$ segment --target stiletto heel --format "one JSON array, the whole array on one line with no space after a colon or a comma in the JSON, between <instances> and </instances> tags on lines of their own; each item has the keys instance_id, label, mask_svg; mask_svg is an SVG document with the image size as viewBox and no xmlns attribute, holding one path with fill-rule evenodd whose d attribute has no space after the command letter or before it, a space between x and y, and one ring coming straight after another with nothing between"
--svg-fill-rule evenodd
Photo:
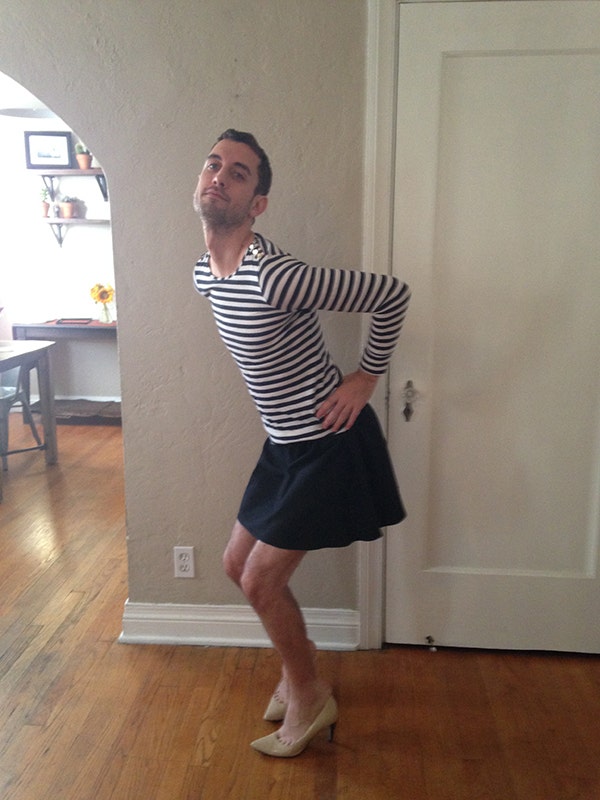
<instances>
[{"instance_id":1,"label":"stiletto heel","mask_svg":"<svg viewBox=\"0 0 600 800\"><path fill-rule=\"evenodd\" d=\"M329 732L328 741L333 743L335 731L337 724L337 722L335 722L330 725Z\"/></svg>"},{"instance_id":2,"label":"stiletto heel","mask_svg":"<svg viewBox=\"0 0 600 800\"><path fill-rule=\"evenodd\" d=\"M250 747L264 754L276 757L293 757L300 754L320 731L329 728L329 742L333 741L334 732L338 718L338 709L335 699L330 695L325 705L303 736L291 744L287 744L281 741L277 732L253 741Z\"/></svg>"}]
</instances>

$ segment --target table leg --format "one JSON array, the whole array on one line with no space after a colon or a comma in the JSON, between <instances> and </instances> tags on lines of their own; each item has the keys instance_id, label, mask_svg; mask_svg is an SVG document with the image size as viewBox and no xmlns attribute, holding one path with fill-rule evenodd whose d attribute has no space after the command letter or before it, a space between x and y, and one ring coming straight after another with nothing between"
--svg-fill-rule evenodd
<instances>
[{"instance_id":1,"label":"table leg","mask_svg":"<svg viewBox=\"0 0 600 800\"><path fill-rule=\"evenodd\" d=\"M31 404L31 371L32 367L22 370L22 374L21 387L26 397L28 403ZM28 425L25 414L22 414L22 425Z\"/></svg>"},{"instance_id":2,"label":"table leg","mask_svg":"<svg viewBox=\"0 0 600 800\"><path fill-rule=\"evenodd\" d=\"M39 389L42 424L44 432L44 441L46 446L45 455L47 464L56 464L58 457L56 427L56 420L54 402L54 392L49 351L44 351L39 356L37 363L38 381Z\"/></svg>"}]
</instances>

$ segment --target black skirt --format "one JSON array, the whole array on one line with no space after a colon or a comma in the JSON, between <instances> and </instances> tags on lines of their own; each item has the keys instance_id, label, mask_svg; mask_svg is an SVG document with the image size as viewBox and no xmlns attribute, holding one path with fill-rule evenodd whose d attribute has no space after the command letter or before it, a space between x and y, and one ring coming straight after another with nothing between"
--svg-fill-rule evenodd
<instances>
[{"instance_id":1,"label":"black skirt","mask_svg":"<svg viewBox=\"0 0 600 800\"><path fill-rule=\"evenodd\" d=\"M375 413L370 406L365 406L351 430L314 440L285 444L274 444L267 440L244 494L238 516L239 521L255 538L276 547L293 550L309 550L344 547L357 540L372 541L381 537L381 528L402 521L406 515L384 437Z\"/></svg>"}]
</instances>

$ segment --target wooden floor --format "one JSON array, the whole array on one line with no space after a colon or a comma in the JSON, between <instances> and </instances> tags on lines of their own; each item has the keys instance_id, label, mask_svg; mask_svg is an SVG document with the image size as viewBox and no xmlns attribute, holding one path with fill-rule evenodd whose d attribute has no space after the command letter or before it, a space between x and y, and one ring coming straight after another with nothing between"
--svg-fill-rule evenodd
<instances>
[{"instance_id":1,"label":"wooden floor","mask_svg":"<svg viewBox=\"0 0 600 800\"><path fill-rule=\"evenodd\" d=\"M13 455L5 481L5 498L0 510L0 799L5 800L468 800L563 800L600 798L600 661L599 657L444 650L404 647L368 652L318 654L322 670L333 682L342 712L333 745L322 735L298 759L272 760L249 749L248 741L274 729L260 718L277 676L278 663L270 650L251 649L121 645L117 641L127 592L120 428L59 426L60 465L47 469L40 454ZM12 419L13 442L24 432Z\"/></svg>"}]
</instances>

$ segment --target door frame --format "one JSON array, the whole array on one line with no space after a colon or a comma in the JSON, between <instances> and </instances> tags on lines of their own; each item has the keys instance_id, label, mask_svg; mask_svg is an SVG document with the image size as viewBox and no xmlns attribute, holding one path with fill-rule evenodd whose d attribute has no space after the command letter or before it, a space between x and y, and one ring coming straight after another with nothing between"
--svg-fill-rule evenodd
<instances>
[{"instance_id":1,"label":"door frame","mask_svg":"<svg viewBox=\"0 0 600 800\"><path fill-rule=\"evenodd\" d=\"M365 131L363 226L362 262L365 269L392 274L393 219L395 172L395 132L397 85L397 47L400 0L367 0L366 76ZM385 610L384 606L385 552L384 539L376 543L359 543L358 548L358 575L359 649L380 649L383 643ZM383 428L387 431L387 406L389 394L389 376L385 377L372 402L381 420Z\"/></svg>"},{"instance_id":2,"label":"door frame","mask_svg":"<svg viewBox=\"0 0 600 800\"><path fill-rule=\"evenodd\" d=\"M363 184L364 188L362 262L367 270L392 273L396 122L397 110L397 45L399 38L400 10L402 5L435 2L458 2L462 0L367 0L366 63L365 141ZM358 585L359 649L380 649L384 640L385 610L384 606L385 546L383 540L376 543L360 543L358 547ZM387 414L389 394L389 372L372 401L386 433L388 429Z\"/></svg>"}]
</instances>

